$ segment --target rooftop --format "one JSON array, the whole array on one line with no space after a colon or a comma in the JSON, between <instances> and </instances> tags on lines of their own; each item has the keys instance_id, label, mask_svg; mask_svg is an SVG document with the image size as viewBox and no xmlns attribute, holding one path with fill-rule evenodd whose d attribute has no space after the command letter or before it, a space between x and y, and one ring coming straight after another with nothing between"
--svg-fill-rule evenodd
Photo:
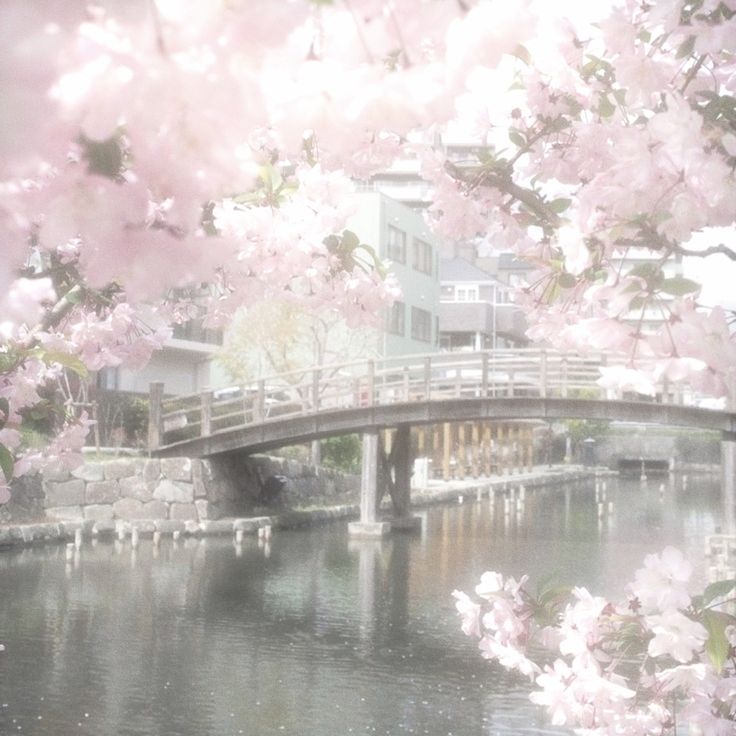
<instances>
[{"instance_id":1,"label":"rooftop","mask_svg":"<svg viewBox=\"0 0 736 736\"><path fill-rule=\"evenodd\" d=\"M442 259L440 263L440 281L447 282L499 283L497 279L487 272L481 269L472 263L460 257L455 257L451 259Z\"/></svg>"}]
</instances>

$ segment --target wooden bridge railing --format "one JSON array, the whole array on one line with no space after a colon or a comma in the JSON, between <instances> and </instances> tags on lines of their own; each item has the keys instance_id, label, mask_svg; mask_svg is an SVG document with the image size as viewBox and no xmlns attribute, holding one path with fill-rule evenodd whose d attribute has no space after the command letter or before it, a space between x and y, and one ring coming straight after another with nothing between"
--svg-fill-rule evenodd
<instances>
[{"instance_id":1,"label":"wooden bridge railing","mask_svg":"<svg viewBox=\"0 0 736 736\"><path fill-rule=\"evenodd\" d=\"M611 399L623 398L599 386L600 368L607 361L600 356L584 358L543 349L532 348L469 353L457 352L406 356L322 366L267 377L251 384L164 399L162 384L151 384L150 405L149 447L156 449L178 441L207 436L261 422L312 414L322 411L417 401L468 398L521 397ZM670 403L683 403L682 392L674 396L664 384L657 392L663 399L674 398Z\"/></svg>"}]
</instances>

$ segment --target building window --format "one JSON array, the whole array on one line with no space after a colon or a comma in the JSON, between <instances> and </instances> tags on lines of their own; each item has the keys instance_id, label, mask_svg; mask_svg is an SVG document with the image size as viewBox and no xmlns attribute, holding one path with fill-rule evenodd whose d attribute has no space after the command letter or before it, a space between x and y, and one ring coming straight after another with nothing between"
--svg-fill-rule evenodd
<instances>
[{"instance_id":1,"label":"building window","mask_svg":"<svg viewBox=\"0 0 736 736\"><path fill-rule=\"evenodd\" d=\"M431 275L433 268L433 257L432 246L428 243L415 237L413 240L413 260L412 264L414 269L425 274Z\"/></svg>"},{"instance_id":2,"label":"building window","mask_svg":"<svg viewBox=\"0 0 736 736\"><path fill-rule=\"evenodd\" d=\"M525 285L526 281L526 274L523 272L512 272L508 274L507 283L512 287L517 288Z\"/></svg>"},{"instance_id":3,"label":"building window","mask_svg":"<svg viewBox=\"0 0 736 736\"><path fill-rule=\"evenodd\" d=\"M96 388L104 390L117 390L119 387L119 371L117 367L104 367L99 370L96 375Z\"/></svg>"},{"instance_id":4,"label":"building window","mask_svg":"<svg viewBox=\"0 0 736 736\"><path fill-rule=\"evenodd\" d=\"M412 307L411 318L411 336L413 339L425 342L431 342L431 313L425 310L416 307Z\"/></svg>"},{"instance_id":5,"label":"building window","mask_svg":"<svg viewBox=\"0 0 736 736\"><path fill-rule=\"evenodd\" d=\"M389 225L388 230L387 258L396 263L406 264L406 233L399 229Z\"/></svg>"},{"instance_id":6,"label":"building window","mask_svg":"<svg viewBox=\"0 0 736 736\"><path fill-rule=\"evenodd\" d=\"M502 305L511 303L509 290L501 288L495 287L495 304Z\"/></svg>"},{"instance_id":7,"label":"building window","mask_svg":"<svg viewBox=\"0 0 736 736\"><path fill-rule=\"evenodd\" d=\"M456 289L456 301L463 302L473 302L479 299L477 286L472 286L462 287L458 286Z\"/></svg>"},{"instance_id":8,"label":"building window","mask_svg":"<svg viewBox=\"0 0 736 736\"><path fill-rule=\"evenodd\" d=\"M192 319L179 324L174 325L172 335L173 338L190 341L218 345L223 345L223 336L222 331L203 327L202 319Z\"/></svg>"},{"instance_id":9,"label":"building window","mask_svg":"<svg viewBox=\"0 0 736 736\"><path fill-rule=\"evenodd\" d=\"M398 301L393 303L388 314L386 331L394 335L405 336L405 303Z\"/></svg>"}]
</instances>

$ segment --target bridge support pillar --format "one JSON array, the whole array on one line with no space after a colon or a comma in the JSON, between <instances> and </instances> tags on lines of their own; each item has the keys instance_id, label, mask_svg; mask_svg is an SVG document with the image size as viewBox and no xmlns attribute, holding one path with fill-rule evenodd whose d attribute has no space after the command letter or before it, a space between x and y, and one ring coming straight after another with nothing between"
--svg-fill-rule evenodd
<instances>
[{"instance_id":1,"label":"bridge support pillar","mask_svg":"<svg viewBox=\"0 0 736 736\"><path fill-rule=\"evenodd\" d=\"M724 433L721 442L722 495L724 515L724 522L723 533L732 535L736 534L736 436Z\"/></svg>"},{"instance_id":2,"label":"bridge support pillar","mask_svg":"<svg viewBox=\"0 0 736 736\"><path fill-rule=\"evenodd\" d=\"M421 528L421 518L410 515L411 478L413 466L413 456L411 444L411 425L400 425L395 432L391 456L394 478L392 493L393 516L390 523L392 530L412 530Z\"/></svg>"},{"instance_id":3,"label":"bridge support pillar","mask_svg":"<svg viewBox=\"0 0 736 736\"><path fill-rule=\"evenodd\" d=\"M378 458L379 438L377 429L363 433L362 448L361 489L360 500L360 521L349 523L349 534L354 537L371 538L380 537L389 533L391 525L387 522L381 522L377 520L378 485Z\"/></svg>"}]
</instances>

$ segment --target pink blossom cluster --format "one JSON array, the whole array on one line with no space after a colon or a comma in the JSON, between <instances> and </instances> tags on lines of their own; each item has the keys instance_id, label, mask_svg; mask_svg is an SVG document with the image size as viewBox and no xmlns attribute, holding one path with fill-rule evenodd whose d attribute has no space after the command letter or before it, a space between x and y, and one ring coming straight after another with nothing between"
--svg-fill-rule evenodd
<instances>
[{"instance_id":1,"label":"pink blossom cluster","mask_svg":"<svg viewBox=\"0 0 736 736\"><path fill-rule=\"evenodd\" d=\"M552 725L569 725L580 735L662 736L674 733L675 723L689 723L706 736L724 736L736 732L736 617L723 610L725 601L734 599L736 580L717 582L695 597L690 594L691 565L676 548L668 547L660 554L649 554L628 589L628 600L617 605L582 588L550 588L533 597L526 587L527 577L518 582L494 572L484 572L473 598L459 591L453 591L465 634L478 638L481 655L529 677L540 688L529 693L531 702L545 707Z\"/></svg>"},{"instance_id":2,"label":"pink blossom cluster","mask_svg":"<svg viewBox=\"0 0 736 736\"><path fill-rule=\"evenodd\" d=\"M736 62L733 2L624 1L594 25L564 18L541 0L352 0L348 3L311 0L134 0L124 3L5 0L0 8L0 239L0 377L13 386L15 373L36 361L46 370L140 364L165 338L163 317L188 313L193 289L210 324L226 323L236 310L273 297L313 309L339 311L352 326L376 320L398 292L376 256L380 243L333 247L345 231L353 177L368 178L399 159L416 156L435 196L426 217L443 239L475 239L480 249L511 250L536 265L539 271L519 299L532 312L532 336L572 350L611 350L627 357L625 368L603 373L604 385L647 391L664 377L732 398L736 395L734 347L727 313L698 305L698 284L665 274L665 264L686 254L691 235L733 225L736 218L734 191ZM455 134L471 135L477 146L458 158L445 144ZM702 252L734 253L715 244ZM648 267L632 266L646 254Z\"/></svg>"}]
</instances>

